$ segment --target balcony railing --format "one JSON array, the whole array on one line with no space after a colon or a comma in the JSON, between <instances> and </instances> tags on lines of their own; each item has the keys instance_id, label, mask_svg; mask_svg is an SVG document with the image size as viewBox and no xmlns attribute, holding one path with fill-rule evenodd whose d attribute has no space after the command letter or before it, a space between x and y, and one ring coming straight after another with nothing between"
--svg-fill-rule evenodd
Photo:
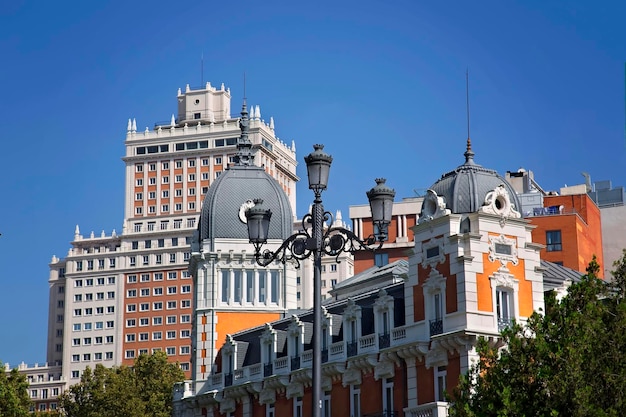
<instances>
[{"instance_id":1,"label":"balcony railing","mask_svg":"<svg viewBox=\"0 0 626 417\"><path fill-rule=\"evenodd\" d=\"M448 417L448 409L449 403L445 402L433 402L431 403L424 404L416 407L404 409L404 416L409 417Z\"/></svg>"},{"instance_id":2,"label":"balcony railing","mask_svg":"<svg viewBox=\"0 0 626 417\"><path fill-rule=\"evenodd\" d=\"M263 376L266 377L273 375L273 364L271 363L265 363L263 369Z\"/></svg>"},{"instance_id":3,"label":"balcony railing","mask_svg":"<svg viewBox=\"0 0 626 417\"><path fill-rule=\"evenodd\" d=\"M498 317L497 321L498 323L498 331L500 332L504 330L505 328L509 327L512 323L512 318L508 317Z\"/></svg>"},{"instance_id":4,"label":"balcony railing","mask_svg":"<svg viewBox=\"0 0 626 417\"><path fill-rule=\"evenodd\" d=\"M430 320L430 335L431 337L435 335L442 334L443 332L443 320L441 319L433 319L435 320Z\"/></svg>"},{"instance_id":5,"label":"balcony railing","mask_svg":"<svg viewBox=\"0 0 626 417\"><path fill-rule=\"evenodd\" d=\"M322 363L324 363L328 362L329 353L328 349L323 349L321 353L322 361Z\"/></svg>"}]
</instances>

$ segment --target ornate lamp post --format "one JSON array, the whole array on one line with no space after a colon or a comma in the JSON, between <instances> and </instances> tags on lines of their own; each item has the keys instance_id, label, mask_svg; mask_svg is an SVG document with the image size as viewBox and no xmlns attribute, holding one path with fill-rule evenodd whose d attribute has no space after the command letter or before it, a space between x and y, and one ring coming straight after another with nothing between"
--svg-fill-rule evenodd
<instances>
[{"instance_id":1,"label":"ornate lamp post","mask_svg":"<svg viewBox=\"0 0 626 417\"><path fill-rule=\"evenodd\" d=\"M256 262L263 267L277 260L283 263L294 261L298 267L300 261L313 255L314 265L314 299L312 385L312 417L321 417L322 404L321 397L321 370L322 358L321 345L322 319L321 296L321 258L323 254L339 257L342 252L351 252L362 249L369 250L379 249L387 238L387 229L391 219L395 191L385 185L385 179L376 179L377 185L366 193L369 200L375 232L363 241L351 231L342 227L329 227L324 230L325 223L330 219L332 224L332 214L324 211L320 193L327 188L329 172L333 157L323 152L323 145L314 145L314 151L304 158L307 166L309 189L313 190L315 197L311 212L302 218L302 231L296 233L287 238L276 251L261 250L267 240L271 211L263 207L263 200L254 200L255 205L246 212L249 238L255 249Z\"/></svg>"}]
</instances>

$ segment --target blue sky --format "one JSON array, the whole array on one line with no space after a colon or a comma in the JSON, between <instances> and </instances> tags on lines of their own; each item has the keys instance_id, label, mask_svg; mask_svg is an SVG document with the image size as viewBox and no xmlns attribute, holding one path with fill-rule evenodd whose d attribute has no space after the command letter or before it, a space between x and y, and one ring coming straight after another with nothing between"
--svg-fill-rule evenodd
<instances>
[{"instance_id":1,"label":"blue sky","mask_svg":"<svg viewBox=\"0 0 626 417\"><path fill-rule=\"evenodd\" d=\"M314 197L307 187L303 157L319 142L334 157L329 187L323 196L327 210L341 210L347 220L349 205L367 203L365 193L381 175L397 192L396 199L416 195L462 162L466 136L465 71L470 73L471 133L476 162L500 172L528 168L545 190L583 182L582 171L589 172L593 180L611 179L614 185L626 185L624 170L626 164L624 64L626 57L625 3L617 1L479 1L426 2L411 0L334 1L142 2L50 2L14 0L0 7L0 124L1 128L0 199L0 360L11 364L45 362L46 353L48 298L48 265L52 255L65 256L77 223L83 233L121 230L124 199L124 143L127 119L135 117L139 130L169 118L176 110L176 89L208 81L219 86L222 82L231 89L234 109L239 108L243 94L243 76L246 72L248 103L260 105L263 118L275 117L277 136L289 143L295 139L299 161L298 216L304 213Z\"/></svg>"}]
</instances>

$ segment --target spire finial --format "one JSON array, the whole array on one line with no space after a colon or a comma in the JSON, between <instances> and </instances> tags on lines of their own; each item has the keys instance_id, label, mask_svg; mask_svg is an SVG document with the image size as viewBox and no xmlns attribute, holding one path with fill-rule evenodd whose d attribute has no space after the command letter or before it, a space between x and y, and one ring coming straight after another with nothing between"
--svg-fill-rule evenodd
<instances>
[{"instance_id":1,"label":"spire finial","mask_svg":"<svg viewBox=\"0 0 626 417\"><path fill-rule=\"evenodd\" d=\"M245 92L246 88L245 83L245 71L244 73L244 93L241 117L239 121L239 125L241 132L241 134L237 144L238 153L235 157L235 164L241 166L249 166L253 164L254 155L252 151L252 144L248 138L249 128L249 114L247 108L247 100Z\"/></svg>"},{"instance_id":2,"label":"spire finial","mask_svg":"<svg viewBox=\"0 0 626 417\"><path fill-rule=\"evenodd\" d=\"M475 153L472 151L470 135L470 116L469 93L469 73L467 68L466 71L466 101L467 123L467 137L466 150L464 154L465 158L465 164L474 164L473 158Z\"/></svg>"}]
</instances>

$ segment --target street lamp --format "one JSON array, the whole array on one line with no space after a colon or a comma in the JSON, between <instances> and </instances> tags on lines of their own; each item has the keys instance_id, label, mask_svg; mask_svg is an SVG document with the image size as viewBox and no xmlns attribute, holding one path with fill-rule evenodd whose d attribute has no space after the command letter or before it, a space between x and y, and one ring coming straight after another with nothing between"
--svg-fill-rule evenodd
<instances>
[{"instance_id":1,"label":"street lamp","mask_svg":"<svg viewBox=\"0 0 626 417\"><path fill-rule=\"evenodd\" d=\"M255 205L246 211L249 239L255 248L255 259L259 265L266 266L275 261L285 262L294 261L299 268L299 261L309 257L313 254L314 264L314 297L312 387L312 417L321 417L322 404L321 397L321 339L322 325L321 290L321 258L323 254L339 257L342 252L352 252L363 249L372 251L381 248L387 237L387 229L390 222L395 191L385 185L385 179L376 179L377 185L367 192L374 225L374 233L363 240L346 228L333 226L332 214L324 211L320 193L327 188L329 172L333 157L323 152L323 145L316 144L313 152L304 158L307 166L309 189L313 190L315 197L311 212L306 214L302 220L302 230L295 233L286 239L276 251L262 250L262 245L266 243L272 212L263 206L263 201L259 199L254 200ZM324 229L324 225L330 219L331 226Z\"/></svg>"}]
</instances>

